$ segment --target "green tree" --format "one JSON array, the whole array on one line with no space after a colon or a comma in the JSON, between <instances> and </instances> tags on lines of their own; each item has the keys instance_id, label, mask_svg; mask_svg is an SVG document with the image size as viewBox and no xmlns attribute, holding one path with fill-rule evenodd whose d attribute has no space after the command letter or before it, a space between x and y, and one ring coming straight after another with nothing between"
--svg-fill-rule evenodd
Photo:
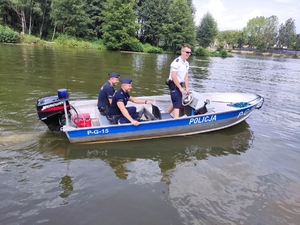
<instances>
[{"instance_id":1,"label":"green tree","mask_svg":"<svg viewBox=\"0 0 300 225\"><path fill-rule=\"evenodd\" d=\"M280 25L279 29L278 40L278 46L280 47L287 46L288 48L292 47L293 43L295 43L296 37L296 29L294 20L291 18L290 17L285 23Z\"/></svg>"},{"instance_id":2,"label":"green tree","mask_svg":"<svg viewBox=\"0 0 300 225\"><path fill-rule=\"evenodd\" d=\"M192 16L194 17L196 12L196 9L193 3L193 0L187 0L187 3L191 11Z\"/></svg>"},{"instance_id":3,"label":"green tree","mask_svg":"<svg viewBox=\"0 0 300 225\"><path fill-rule=\"evenodd\" d=\"M0 2L0 25L5 23L3 23L3 18L5 14L4 15L5 9L4 10L5 5L3 3L5 2L3 1L4 2Z\"/></svg>"},{"instance_id":4,"label":"green tree","mask_svg":"<svg viewBox=\"0 0 300 225\"><path fill-rule=\"evenodd\" d=\"M26 11L26 17L29 18L27 23L28 27L28 34L31 35L39 36L41 39L44 34L48 32L47 27L51 26L50 16L49 11L50 13L51 0L30 0Z\"/></svg>"},{"instance_id":5,"label":"green tree","mask_svg":"<svg viewBox=\"0 0 300 225\"><path fill-rule=\"evenodd\" d=\"M295 51L295 55L297 55L297 51L299 51L300 49L300 34L298 34L297 33L296 38L293 48Z\"/></svg>"},{"instance_id":6,"label":"green tree","mask_svg":"<svg viewBox=\"0 0 300 225\"><path fill-rule=\"evenodd\" d=\"M103 14L102 15L104 1L102 0L86 0L86 11L88 15L91 20L90 24L88 24L89 28L93 31L94 36L98 37L96 38L101 38L103 34L102 31L102 26L104 21Z\"/></svg>"},{"instance_id":7,"label":"green tree","mask_svg":"<svg viewBox=\"0 0 300 225\"><path fill-rule=\"evenodd\" d=\"M27 8L29 8L29 6L30 2L27 0L8 0L6 2L13 11L15 12L19 19L21 26L21 33L24 35L26 33L27 29L25 13Z\"/></svg>"},{"instance_id":8,"label":"green tree","mask_svg":"<svg viewBox=\"0 0 300 225\"><path fill-rule=\"evenodd\" d=\"M167 45L171 44L173 53L175 53L181 49L182 45L187 44L191 45L193 47L195 43L195 39L196 35L195 30L195 26L192 13L191 14L191 9L188 5L186 0L174 0L170 5L169 11L167 15L167 22L163 25L164 35L165 40Z\"/></svg>"},{"instance_id":9,"label":"green tree","mask_svg":"<svg viewBox=\"0 0 300 225\"><path fill-rule=\"evenodd\" d=\"M62 33L65 34L77 37L83 37L89 34L88 25L91 22L85 10L85 5L83 0L52 0L51 11L50 15L53 21L54 27L54 35L56 29Z\"/></svg>"},{"instance_id":10,"label":"green tree","mask_svg":"<svg viewBox=\"0 0 300 225\"><path fill-rule=\"evenodd\" d=\"M40 38L42 36L42 32L43 32L46 19L47 15L49 19L50 1L44 0L30 0L28 5L28 9L27 10L26 15L29 19L28 24L28 34L31 35L35 35L39 34Z\"/></svg>"},{"instance_id":11,"label":"green tree","mask_svg":"<svg viewBox=\"0 0 300 225\"><path fill-rule=\"evenodd\" d=\"M131 46L138 42L135 36L136 32L138 28L136 21L136 17L135 13L133 9L134 4L134 0L108 0L104 5L104 9L103 13L104 17L103 32L103 38L106 45L108 49L115 50L131 50Z\"/></svg>"},{"instance_id":12,"label":"green tree","mask_svg":"<svg viewBox=\"0 0 300 225\"><path fill-rule=\"evenodd\" d=\"M7 0L2 0L4 1L0 1L0 26L1 24L6 25L10 24L9 23L8 19L7 18L9 15L9 8Z\"/></svg>"},{"instance_id":13,"label":"green tree","mask_svg":"<svg viewBox=\"0 0 300 225\"><path fill-rule=\"evenodd\" d=\"M244 29L240 32L240 34L238 38L238 48L243 48L243 47L247 42L248 44L248 38L246 28L242 28Z\"/></svg>"},{"instance_id":14,"label":"green tree","mask_svg":"<svg viewBox=\"0 0 300 225\"><path fill-rule=\"evenodd\" d=\"M277 16L273 15L273 16L266 18L265 21L264 32L263 30L265 40L267 47L270 47L275 45L277 36L278 36L278 20Z\"/></svg>"},{"instance_id":15,"label":"green tree","mask_svg":"<svg viewBox=\"0 0 300 225\"><path fill-rule=\"evenodd\" d=\"M218 33L217 37L218 41L218 43L222 43L224 45L228 45L228 46L232 45L232 48L235 44L236 46L238 43L239 38L241 38L241 31L233 30L226 30L228 31L223 31Z\"/></svg>"},{"instance_id":16,"label":"green tree","mask_svg":"<svg viewBox=\"0 0 300 225\"><path fill-rule=\"evenodd\" d=\"M48 0L2 0L0 4L0 15L3 19L4 24L8 25L14 29L20 31L24 34L28 31L28 35L34 34L34 35L39 33L39 29L40 25L44 22L43 11L41 7L45 4L47 4Z\"/></svg>"},{"instance_id":17,"label":"green tree","mask_svg":"<svg viewBox=\"0 0 300 225\"><path fill-rule=\"evenodd\" d=\"M141 25L141 28L139 33L140 39L143 43L149 43L154 46L158 46L163 31L162 25L166 22L168 9L169 7L169 0L145 0L139 8L139 21Z\"/></svg>"},{"instance_id":18,"label":"green tree","mask_svg":"<svg viewBox=\"0 0 300 225\"><path fill-rule=\"evenodd\" d=\"M256 47L259 49L265 49L266 47L267 42L266 41L264 38L265 20L265 17L261 16L262 17L256 17L252 19L249 20L246 27L246 32L248 36L248 43L250 47Z\"/></svg>"},{"instance_id":19,"label":"green tree","mask_svg":"<svg viewBox=\"0 0 300 225\"><path fill-rule=\"evenodd\" d=\"M38 20L39 30L39 36L41 39L43 35L47 35L50 31L51 25L50 13L51 7L51 0L40 0L40 8L42 12L40 18L39 22Z\"/></svg>"},{"instance_id":20,"label":"green tree","mask_svg":"<svg viewBox=\"0 0 300 225\"><path fill-rule=\"evenodd\" d=\"M209 46L214 41L217 36L218 32L217 23L211 14L212 13L207 12L202 18L200 22L200 24L197 28L197 36L196 36L198 44L201 46L205 48Z\"/></svg>"}]
</instances>

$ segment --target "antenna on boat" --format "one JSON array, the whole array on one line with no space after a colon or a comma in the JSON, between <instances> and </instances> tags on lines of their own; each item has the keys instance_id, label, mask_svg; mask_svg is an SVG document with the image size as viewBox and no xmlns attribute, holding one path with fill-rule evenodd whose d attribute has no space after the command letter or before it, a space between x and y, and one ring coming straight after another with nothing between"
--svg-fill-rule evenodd
<instances>
[{"instance_id":1,"label":"antenna on boat","mask_svg":"<svg viewBox=\"0 0 300 225\"><path fill-rule=\"evenodd\" d=\"M67 90L69 88L68 77L68 73L66 73L66 78Z\"/></svg>"},{"instance_id":2,"label":"antenna on boat","mask_svg":"<svg viewBox=\"0 0 300 225\"><path fill-rule=\"evenodd\" d=\"M67 89L59 89L58 92L58 99L63 102L64 106L65 117L66 121L66 125L68 128L69 124L68 114L67 112L66 101L70 100L69 99L69 95Z\"/></svg>"}]
</instances>

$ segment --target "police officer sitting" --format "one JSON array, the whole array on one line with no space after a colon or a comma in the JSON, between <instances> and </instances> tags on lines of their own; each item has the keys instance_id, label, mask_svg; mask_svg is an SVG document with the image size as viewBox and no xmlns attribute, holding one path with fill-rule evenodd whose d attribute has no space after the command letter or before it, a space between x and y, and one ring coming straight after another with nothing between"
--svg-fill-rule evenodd
<instances>
[{"instance_id":1,"label":"police officer sitting","mask_svg":"<svg viewBox=\"0 0 300 225\"><path fill-rule=\"evenodd\" d=\"M109 109L108 116L108 117L113 118L115 124L116 123L131 123L136 126L139 125L139 114L136 110L135 106L126 107L128 101L139 104L152 104L152 102L151 101L143 100L130 96L129 93L132 88L132 79L128 78L122 78L121 81L122 84L120 89L115 93L112 99L112 103Z\"/></svg>"},{"instance_id":2,"label":"police officer sitting","mask_svg":"<svg viewBox=\"0 0 300 225\"><path fill-rule=\"evenodd\" d=\"M114 86L115 86L119 83L119 79L120 75L119 74L115 72L112 72L108 74L109 79L108 80L101 88L98 95L98 104L97 104L99 112L102 114L100 115L107 115L108 113L109 108L112 102L112 98L115 92Z\"/></svg>"}]
</instances>

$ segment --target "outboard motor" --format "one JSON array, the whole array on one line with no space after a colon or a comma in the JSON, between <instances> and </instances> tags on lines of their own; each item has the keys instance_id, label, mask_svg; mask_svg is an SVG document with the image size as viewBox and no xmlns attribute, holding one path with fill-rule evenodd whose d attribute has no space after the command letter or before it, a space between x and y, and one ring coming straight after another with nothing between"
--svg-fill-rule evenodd
<instances>
[{"instance_id":1,"label":"outboard motor","mask_svg":"<svg viewBox=\"0 0 300 225\"><path fill-rule=\"evenodd\" d=\"M68 101L68 94L66 90L67 89L60 89L58 92L58 96L48 96L41 98L37 100L36 108L39 119L45 123L48 127L50 131L59 131L61 127L63 127L66 123L65 113L64 106L64 102L66 105L66 111L68 115L69 119L70 119L71 114L70 113L70 105Z\"/></svg>"}]
</instances>

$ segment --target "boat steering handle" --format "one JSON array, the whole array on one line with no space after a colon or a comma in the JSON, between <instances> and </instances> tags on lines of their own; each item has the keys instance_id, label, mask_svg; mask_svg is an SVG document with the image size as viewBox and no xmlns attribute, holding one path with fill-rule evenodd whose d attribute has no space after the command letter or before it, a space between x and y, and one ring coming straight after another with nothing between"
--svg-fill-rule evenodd
<instances>
[{"instance_id":1,"label":"boat steering handle","mask_svg":"<svg viewBox=\"0 0 300 225\"><path fill-rule=\"evenodd\" d=\"M261 103L258 107L257 105L255 109L259 109L263 106L264 102L264 98L262 96L258 96L262 99L261 100L260 99Z\"/></svg>"}]
</instances>

